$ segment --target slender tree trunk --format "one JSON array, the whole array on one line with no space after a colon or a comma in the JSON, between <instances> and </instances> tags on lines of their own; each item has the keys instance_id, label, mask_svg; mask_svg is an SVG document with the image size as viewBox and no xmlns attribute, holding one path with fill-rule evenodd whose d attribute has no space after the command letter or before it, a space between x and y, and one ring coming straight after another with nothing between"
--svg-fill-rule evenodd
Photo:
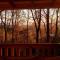
<instances>
[{"instance_id":1,"label":"slender tree trunk","mask_svg":"<svg viewBox=\"0 0 60 60\"><path fill-rule=\"evenodd\" d=\"M38 27L38 36L40 31L40 39L41 37L41 26L40 28L41 24L41 8L40 11L40 16L38 24L39 24ZM39 35L38 38L39 40Z\"/></svg>"},{"instance_id":2,"label":"slender tree trunk","mask_svg":"<svg viewBox=\"0 0 60 60\"><path fill-rule=\"evenodd\" d=\"M6 9L5 12L5 21L4 25L5 33L5 42L7 42L7 35L6 24Z\"/></svg>"},{"instance_id":3,"label":"slender tree trunk","mask_svg":"<svg viewBox=\"0 0 60 60\"><path fill-rule=\"evenodd\" d=\"M52 18L51 20L51 35L52 33Z\"/></svg>"},{"instance_id":4,"label":"slender tree trunk","mask_svg":"<svg viewBox=\"0 0 60 60\"><path fill-rule=\"evenodd\" d=\"M39 14L37 18L37 15L36 14L37 14L37 12L35 11L36 18L34 18L34 14L33 14L33 11L31 10L32 13L32 17L33 17L34 23L35 24L35 31L36 31L36 43L38 43L39 42L39 31L40 31L40 23L41 23L41 9L39 10L39 13L38 13ZM36 20L36 19L38 19ZM36 23L36 22L38 22ZM38 18L39 17L39 18Z\"/></svg>"},{"instance_id":5,"label":"slender tree trunk","mask_svg":"<svg viewBox=\"0 0 60 60\"><path fill-rule=\"evenodd\" d=\"M27 22L27 42L25 43L28 43L28 19Z\"/></svg>"},{"instance_id":6,"label":"slender tree trunk","mask_svg":"<svg viewBox=\"0 0 60 60\"><path fill-rule=\"evenodd\" d=\"M36 30L36 43L40 42L39 41L39 32L40 31Z\"/></svg>"},{"instance_id":7,"label":"slender tree trunk","mask_svg":"<svg viewBox=\"0 0 60 60\"><path fill-rule=\"evenodd\" d=\"M2 30L2 26L3 28L2 23L2 11L0 11L0 13L1 23L0 28L1 26L1 32ZM0 41L1 44L3 41L3 37Z\"/></svg>"},{"instance_id":8,"label":"slender tree trunk","mask_svg":"<svg viewBox=\"0 0 60 60\"><path fill-rule=\"evenodd\" d=\"M17 33L16 29L17 19L17 11L15 11L16 15L15 24L15 33L14 31L15 35L15 40L17 43Z\"/></svg>"},{"instance_id":9,"label":"slender tree trunk","mask_svg":"<svg viewBox=\"0 0 60 60\"><path fill-rule=\"evenodd\" d=\"M39 11L39 18L40 16L39 21L37 18L38 22L38 26L36 28L36 43L39 43L39 31L40 33L40 38L41 36L41 32L40 28L41 20L41 8Z\"/></svg>"},{"instance_id":10,"label":"slender tree trunk","mask_svg":"<svg viewBox=\"0 0 60 60\"><path fill-rule=\"evenodd\" d=\"M49 42L49 9L47 9L47 41L45 42Z\"/></svg>"},{"instance_id":11,"label":"slender tree trunk","mask_svg":"<svg viewBox=\"0 0 60 60\"><path fill-rule=\"evenodd\" d=\"M27 44L28 42L28 28L29 16L29 9L28 11L28 15L27 26Z\"/></svg>"},{"instance_id":12,"label":"slender tree trunk","mask_svg":"<svg viewBox=\"0 0 60 60\"><path fill-rule=\"evenodd\" d=\"M39 11L40 14L38 15L40 15L39 18L40 16L39 21L37 18L38 22L38 26L36 28L36 43L39 43L39 31L41 36L40 26L41 22L41 8Z\"/></svg>"},{"instance_id":13,"label":"slender tree trunk","mask_svg":"<svg viewBox=\"0 0 60 60\"><path fill-rule=\"evenodd\" d=\"M56 12L57 17L56 20L56 28L55 37L57 37L58 29L58 12L59 8Z\"/></svg>"},{"instance_id":14,"label":"slender tree trunk","mask_svg":"<svg viewBox=\"0 0 60 60\"><path fill-rule=\"evenodd\" d=\"M14 30L13 23L14 15L14 11L12 11L12 42L14 42Z\"/></svg>"}]
</instances>

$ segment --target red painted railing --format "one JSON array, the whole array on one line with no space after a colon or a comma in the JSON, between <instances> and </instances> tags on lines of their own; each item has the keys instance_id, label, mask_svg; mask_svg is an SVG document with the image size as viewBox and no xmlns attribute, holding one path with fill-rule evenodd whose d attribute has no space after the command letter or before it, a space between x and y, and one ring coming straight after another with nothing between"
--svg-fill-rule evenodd
<instances>
[{"instance_id":1,"label":"red painted railing","mask_svg":"<svg viewBox=\"0 0 60 60\"><path fill-rule=\"evenodd\" d=\"M18 57L21 58L22 57L26 58L31 57L29 58L39 56L41 56L39 57L44 56L56 56L56 49L59 49L60 45L58 44L0 44L0 57L16 57L14 58ZM34 51L35 49L35 53Z\"/></svg>"}]
</instances>

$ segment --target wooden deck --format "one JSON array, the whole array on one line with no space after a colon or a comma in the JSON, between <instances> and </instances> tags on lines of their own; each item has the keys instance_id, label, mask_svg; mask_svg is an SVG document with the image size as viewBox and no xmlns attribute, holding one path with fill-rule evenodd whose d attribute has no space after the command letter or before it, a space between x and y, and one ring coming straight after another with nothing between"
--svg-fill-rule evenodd
<instances>
[{"instance_id":1,"label":"wooden deck","mask_svg":"<svg viewBox=\"0 0 60 60\"><path fill-rule=\"evenodd\" d=\"M43 57L37 56L39 57L0 57L0 60L60 60L60 56L50 57Z\"/></svg>"}]
</instances>

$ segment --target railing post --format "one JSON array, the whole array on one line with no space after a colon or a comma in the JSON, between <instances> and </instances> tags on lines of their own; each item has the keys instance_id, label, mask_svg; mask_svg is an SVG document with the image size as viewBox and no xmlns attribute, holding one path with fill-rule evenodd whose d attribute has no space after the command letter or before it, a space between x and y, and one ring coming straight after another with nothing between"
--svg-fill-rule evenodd
<instances>
[{"instance_id":1,"label":"railing post","mask_svg":"<svg viewBox=\"0 0 60 60\"><path fill-rule=\"evenodd\" d=\"M50 54L50 50L51 49L47 48L47 55L50 56L51 52Z\"/></svg>"},{"instance_id":2,"label":"railing post","mask_svg":"<svg viewBox=\"0 0 60 60\"><path fill-rule=\"evenodd\" d=\"M8 56L8 48L5 47L5 56Z\"/></svg>"},{"instance_id":3,"label":"railing post","mask_svg":"<svg viewBox=\"0 0 60 60\"><path fill-rule=\"evenodd\" d=\"M2 48L0 48L0 56L2 56Z\"/></svg>"},{"instance_id":4,"label":"railing post","mask_svg":"<svg viewBox=\"0 0 60 60\"><path fill-rule=\"evenodd\" d=\"M54 57L56 54L56 48L55 47L53 48L54 52Z\"/></svg>"},{"instance_id":5,"label":"railing post","mask_svg":"<svg viewBox=\"0 0 60 60\"><path fill-rule=\"evenodd\" d=\"M23 48L21 48L20 51L20 55L22 58L23 54Z\"/></svg>"},{"instance_id":6,"label":"railing post","mask_svg":"<svg viewBox=\"0 0 60 60\"><path fill-rule=\"evenodd\" d=\"M45 48L41 48L41 56L44 56L45 54Z\"/></svg>"},{"instance_id":7,"label":"railing post","mask_svg":"<svg viewBox=\"0 0 60 60\"><path fill-rule=\"evenodd\" d=\"M23 48L23 56L26 56L26 48Z\"/></svg>"},{"instance_id":8,"label":"railing post","mask_svg":"<svg viewBox=\"0 0 60 60\"><path fill-rule=\"evenodd\" d=\"M52 48L47 48L48 50L48 56L52 56L51 49Z\"/></svg>"},{"instance_id":9,"label":"railing post","mask_svg":"<svg viewBox=\"0 0 60 60\"><path fill-rule=\"evenodd\" d=\"M20 48L16 48L16 55L19 56L20 56Z\"/></svg>"},{"instance_id":10,"label":"railing post","mask_svg":"<svg viewBox=\"0 0 60 60\"><path fill-rule=\"evenodd\" d=\"M32 56L32 48L29 48L29 56L33 57Z\"/></svg>"},{"instance_id":11,"label":"railing post","mask_svg":"<svg viewBox=\"0 0 60 60\"><path fill-rule=\"evenodd\" d=\"M29 56L29 48L26 48L26 56Z\"/></svg>"},{"instance_id":12,"label":"railing post","mask_svg":"<svg viewBox=\"0 0 60 60\"><path fill-rule=\"evenodd\" d=\"M14 56L14 48L11 48L11 56Z\"/></svg>"}]
</instances>

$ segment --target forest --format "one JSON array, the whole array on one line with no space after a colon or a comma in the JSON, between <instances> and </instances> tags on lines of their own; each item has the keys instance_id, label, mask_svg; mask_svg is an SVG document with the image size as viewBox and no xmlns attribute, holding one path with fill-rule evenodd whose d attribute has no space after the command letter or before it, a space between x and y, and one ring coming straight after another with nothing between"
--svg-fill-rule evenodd
<instances>
[{"instance_id":1,"label":"forest","mask_svg":"<svg viewBox=\"0 0 60 60\"><path fill-rule=\"evenodd\" d=\"M18 44L23 43L30 43L28 44L32 43L30 44L34 43L32 44L39 43L60 43L60 8L52 8L54 9L50 8L45 9L47 8L43 9L24 9L10 10L0 10L0 44L5 43L9 44L10 43L17 43L15 44L20 43Z\"/></svg>"}]
</instances>

